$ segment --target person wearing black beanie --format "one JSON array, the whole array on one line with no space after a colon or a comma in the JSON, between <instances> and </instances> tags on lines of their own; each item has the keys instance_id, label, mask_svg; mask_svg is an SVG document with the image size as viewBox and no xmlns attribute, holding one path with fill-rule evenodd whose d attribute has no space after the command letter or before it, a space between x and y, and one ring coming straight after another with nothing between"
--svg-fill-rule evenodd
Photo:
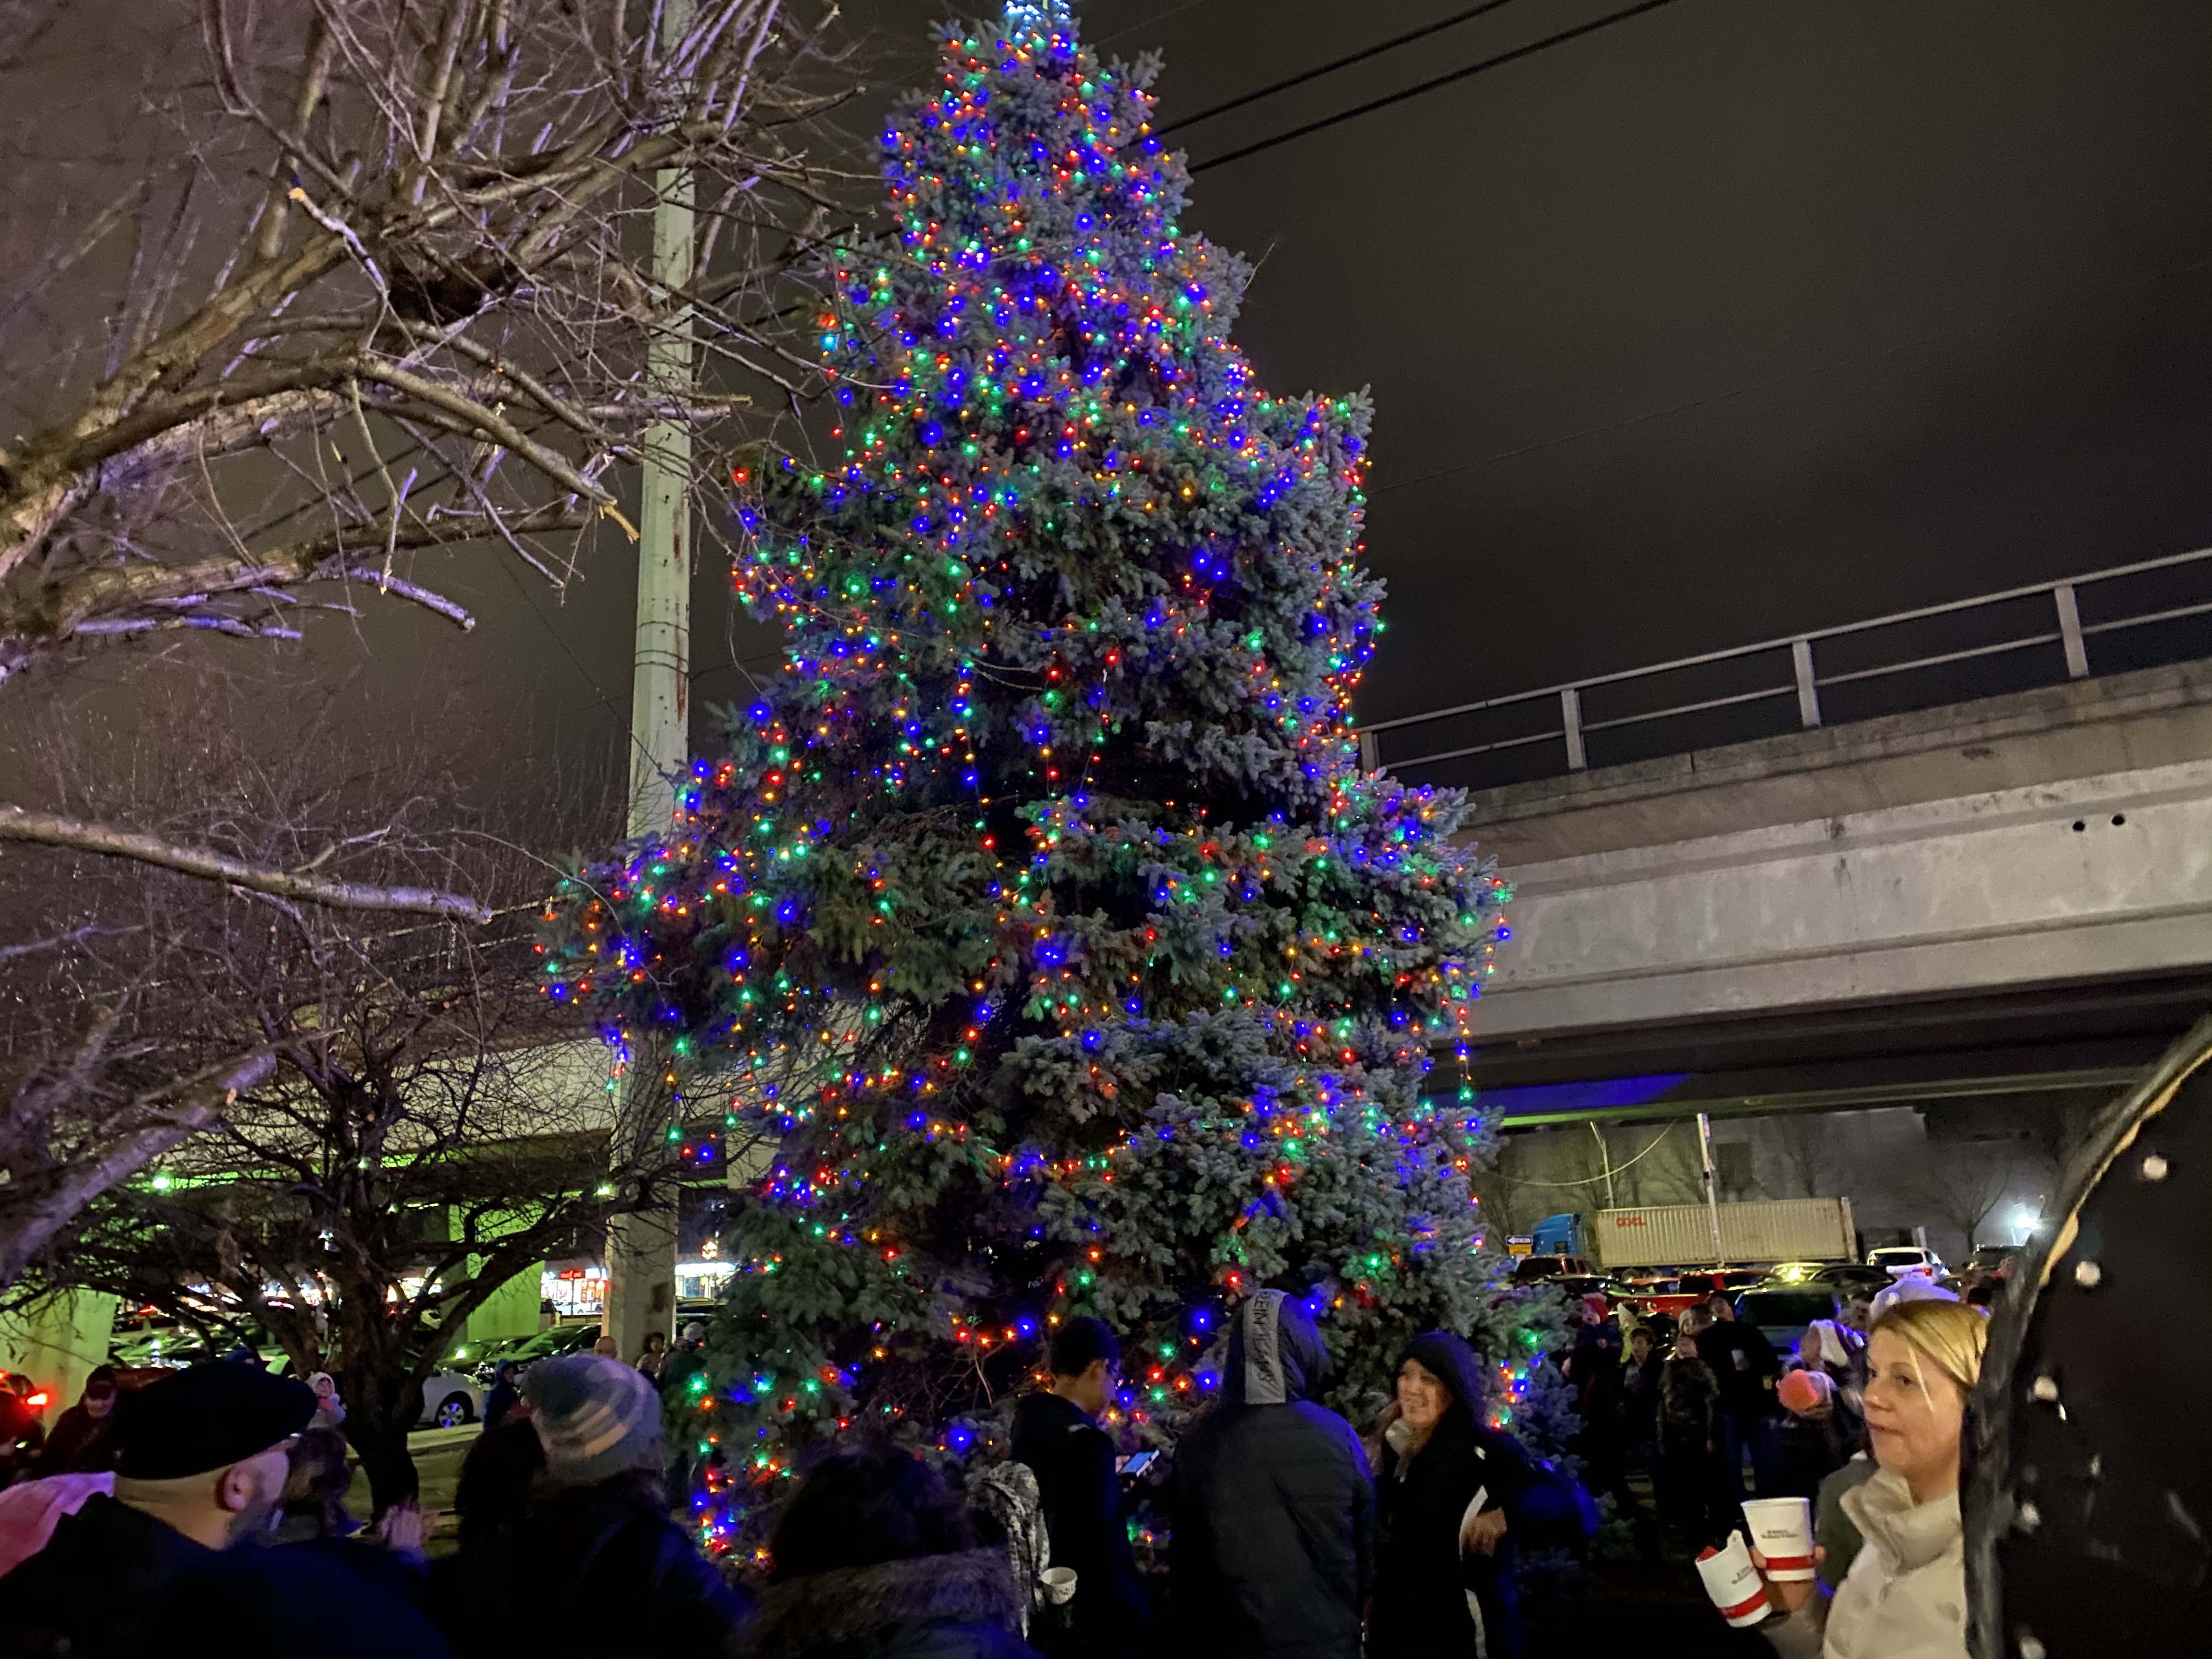
<instances>
[{"instance_id":1,"label":"person wearing black beanie","mask_svg":"<svg viewBox=\"0 0 2212 1659\"><path fill-rule=\"evenodd\" d=\"M314 1415L317 1397L303 1384L252 1366L217 1362L177 1372L124 1396L118 1407L114 1496L94 1495L58 1522L46 1546L0 1580L0 1654L98 1659L218 1643L228 1656L410 1654L418 1659L441 1659L451 1651L429 1622L395 1595L330 1563L262 1546L289 1477L289 1448Z\"/></svg>"}]
</instances>

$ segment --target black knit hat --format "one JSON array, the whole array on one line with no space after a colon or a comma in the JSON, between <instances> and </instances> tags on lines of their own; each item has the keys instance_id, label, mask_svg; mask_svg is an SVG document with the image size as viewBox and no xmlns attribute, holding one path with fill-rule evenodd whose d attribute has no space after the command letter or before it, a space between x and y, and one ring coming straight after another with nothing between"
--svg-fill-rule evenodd
<instances>
[{"instance_id":1,"label":"black knit hat","mask_svg":"<svg viewBox=\"0 0 2212 1659\"><path fill-rule=\"evenodd\" d=\"M319 1404L312 1390L303 1382L276 1376L260 1366L215 1362L193 1366L123 1395L118 1408L118 1476L126 1480L160 1480L215 1472L272 1449L307 1428Z\"/></svg>"}]
</instances>

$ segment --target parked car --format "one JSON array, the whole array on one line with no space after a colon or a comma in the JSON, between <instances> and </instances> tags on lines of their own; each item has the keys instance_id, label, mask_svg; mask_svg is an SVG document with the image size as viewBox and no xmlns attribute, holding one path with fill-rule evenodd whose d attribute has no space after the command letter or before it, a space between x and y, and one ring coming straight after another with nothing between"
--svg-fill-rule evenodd
<instances>
[{"instance_id":1,"label":"parked car","mask_svg":"<svg viewBox=\"0 0 2212 1659\"><path fill-rule=\"evenodd\" d=\"M1933 1278L1941 1278L1948 1271L1939 1256L1930 1249L1917 1246L1889 1246L1876 1248L1868 1253L1867 1266L1882 1268L1893 1279L1910 1273L1923 1273Z\"/></svg>"},{"instance_id":2,"label":"parked car","mask_svg":"<svg viewBox=\"0 0 2212 1659\"><path fill-rule=\"evenodd\" d=\"M1869 1297L1891 1282L1891 1276L1883 1268L1848 1262L1825 1265L1804 1283L1834 1287L1840 1296Z\"/></svg>"},{"instance_id":3,"label":"parked car","mask_svg":"<svg viewBox=\"0 0 2212 1659\"><path fill-rule=\"evenodd\" d=\"M483 1390L474 1379L457 1370L441 1370L426 1379L423 1387L423 1404L417 1426L447 1428L460 1426L477 1421L481 1413Z\"/></svg>"},{"instance_id":4,"label":"parked car","mask_svg":"<svg viewBox=\"0 0 2212 1659\"><path fill-rule=\"evenodd\" d=\"M1539 1281L1550 1287L1556 1288L1567 1297L1579 1298L1599 1297L1608 1314L1615 1304L1626 1298L1631 1293L1629 1287L1619 1280L1601 1274L1574 1274Z\"/></svg>"},{"instance_id":5,"label":"parked car","mask_svg":"<svg viewBox=\"0 0 2212 1659\"><path fill-rule=\"evenodd\" d=\"M1736 1301L1737 1319L1756 1327L1778 1350L1794 1349L1814 1320L1838 1318L1840 1312L1838 1297L1832 1290L1822 1285L1768 1285L1747 1291Z\"/></svg>"},{"instance_id":6,"label":"parked car","mask_svg":"<svg viewBox=\"0 0 2212 1659\"><path fill-rule=\"evenodd\" d=\"M1512 1282L1517 1285L1570 1277L1599 1277L1598 1269L1585 1258L1571 1255L1525 1255L1516 1261Z\"/></svg>"},{"instance_id":7,"label":"parked car","mask_svg":"<svg viewBox=\"0 0 2212 1659\"><path fill-rule=\"evenodd\" d=\"M173 1370L227 1357L239 1346L237 1338L219 1334L214 1343L188 1328L170 1327L135 1334L111 1349L110 1363L122 1369L135 1370L155 1367ZM265 1369L280 1369L289 1362L283 1346L266 1333L257 1328L249 1332L252 1346Z\"/></svg>"},{"instance_id":8,"label":"parked car","mask_svg":"<svg viewBox=\"0 0 2212 1659\"><path fill-rule=\"evenodd\" d=\"M484 1359L476 1369L477 1381L488 1384L501 1361L513 1361L519 1375L538 1359L587 1351L596 1343L601 1330L596 1320L555 1325L529 1337L514 1346Z\"/></svg>"},{"instance_id":9,"label":"parked car","mask_svg":"<svg viewBox=\"0 0 2212 1659\"><path fill-rule=\"evenodd\" d=\"M1967 1263L1966 1271L1983 1279L2004 1279L2015 1270L2024 1252L2023 1247L2016 1244L1978 1246L1973 1250Z\"/></svg>"},{"instance_id":10,"label":"parked car","mask_svg":"<svg viewBox=\"0 0 2212 1659\"><path fill-rule=\"evenodd\" d=\"M453 1369L474 1376L484 1365L512 1353L517 1348L543 1333L535 1329L520 1334L477 1340L465 1338L445 1356Z\"/></svg>"},{"instance_id":11,"label":"parked car","mask_svg":"<svg viewBox=\"0 0 2212 1659\"><path fill-rule=\"evenodd\" d=\"M1773 1281L1788 1284L1798 1284L1812 1280L1828 1263L1814 1261L1781 1262L1769 1271L1769 1279Z\"/></svg>"}]
</instances>

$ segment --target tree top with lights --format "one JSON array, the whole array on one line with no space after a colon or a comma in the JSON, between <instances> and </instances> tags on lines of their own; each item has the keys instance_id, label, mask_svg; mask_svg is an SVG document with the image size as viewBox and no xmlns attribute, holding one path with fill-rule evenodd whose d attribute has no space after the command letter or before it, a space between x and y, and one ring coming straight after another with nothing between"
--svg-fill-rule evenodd
<instances>
[{"instance_id":1,"label":"tree top with lights","mask_svg":"<svg viewBox=\"0 0 2212 1659\"><path fill-rule=\"evenodd\" d=\"M1133 1431L1169 1431L1209 1391L1224 1312L1256 1285L1285 1287L1322 1314L1346 1389L1378 1389L1413 1332L1444 1324L1525 1358L1467 1181L1486 1142L1464 1080L1427 1091L1432 1053L1464 1050L1504 890L1455 831L1462 803L1359 769L1349 702L1380 632L1380 586L1359 565L1369 407L1364 396L1273 396L1228 337L1249 267L1181 226L1188 174L1152 133L1152 65L1103 63L1080 44L1066 6L1051 0L941 33L940 79L899 103L881 135L890 228L834 249L820 269L820 352L837 417L823 452L736 475L744 597L785 629L786 662L681 791L674 824L563 896L548 963L551 993L586 1001L630 1052L649 1044L732 1121L772 1130L779 1146L728 1242L737 1270L696 1401L700 1433L731 1468L702 1524L715 1542L737 1540L807 1449L858 1429L893 1430L952 1448L1037 1365L1050 1324L1079 1311L1107 1317L1132 1345L1121 1410Z\"/></svg>"}]
</instances>

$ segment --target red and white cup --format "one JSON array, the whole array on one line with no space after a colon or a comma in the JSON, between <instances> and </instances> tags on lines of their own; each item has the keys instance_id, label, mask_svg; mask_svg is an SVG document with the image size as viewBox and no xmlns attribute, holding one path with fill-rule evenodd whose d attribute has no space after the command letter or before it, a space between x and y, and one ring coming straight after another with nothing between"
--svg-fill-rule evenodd
<instances>
[{"instance_id":1,"label":"red and white cup","mask_svg":"<svg viewBox=\"0 0 2212 1659\"><path fill-rule=\"evenodd\" d=\"M1760 1623L1769 1615L1769 1603L1765 1584L1753 1562L1742 1533L1732 1533L1724 1547L1703 1548L1697 1559L1697 1566L1709 1597L1731 1627L1746 1627Z\"/></svg>"},{"instance_id":2,"label":"red and white cup","mask_svg":"<svg viewBox=\"0 0 2212 1659\"><path fill-rule=\"evenodd\" d=\"M1812 1501L1801 1497L1747 1499L1741 1506L1753 1547L1765 1559L1766 1577L1776 1581L1808 1581L1816 1577Z\"/></svg>"}]
</instances>

